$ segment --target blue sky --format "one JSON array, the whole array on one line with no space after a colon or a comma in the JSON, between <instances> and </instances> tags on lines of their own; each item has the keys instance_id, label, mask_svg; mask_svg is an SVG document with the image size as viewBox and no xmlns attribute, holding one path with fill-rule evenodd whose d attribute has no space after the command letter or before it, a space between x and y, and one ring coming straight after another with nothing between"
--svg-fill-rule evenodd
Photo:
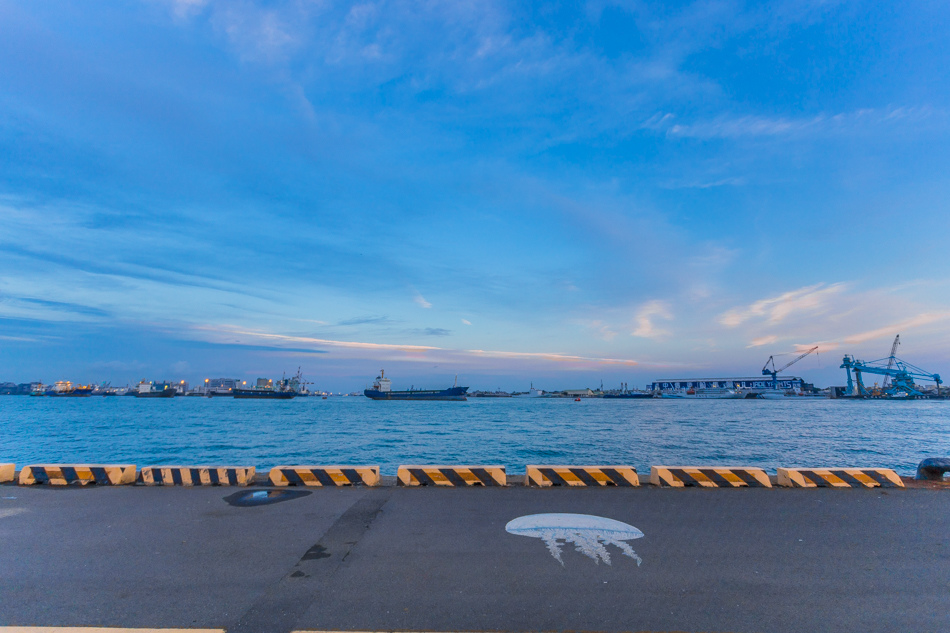
<instances>
[{"instance_id":1,"label":"blue sky","mask_svg":"<svg viewBox=\"0 0 950 633\"><path fill-rule=\"evenodd\" d=\"M0 380L131 380L274 376L300 367L319 389L361 388L383 366L400 383L443 383L457 374L472 387L561 387L646 382L660 376L756 374L768 356L820 344L822 353L801 362L794 371L821 384L841 384L840 355L881 358L899 332L905 359L950 374L950 282L947 278L950 186L950 11L944 3L794 2L571 3L230 1L0 2Z\"/></svg>"}]
</instances>

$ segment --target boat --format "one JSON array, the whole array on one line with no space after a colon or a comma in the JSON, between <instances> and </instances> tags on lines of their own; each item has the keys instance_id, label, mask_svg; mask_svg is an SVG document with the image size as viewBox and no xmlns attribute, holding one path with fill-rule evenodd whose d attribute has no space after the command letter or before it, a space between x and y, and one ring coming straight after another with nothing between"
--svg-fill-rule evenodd
<instances>
[{"instance_id":1,"label":"boat","mask_svg":"<svg viewBox=\"0 0 950 633\"><path fill-rule=\"evenodd\" d=\"M532 382L530 386L529 392L516 394L514 397L521 398L529 398L544 397L544 391L542 390L535 389Z\"/></svg>"},{"instance_id":2,"label":"boat","mask_svg":"<svg viewBox=\"0 0 950 633\"><path fill-rule=\"evenodd\" d=\"M247 388L241 387L236 387L230 390L229 394L238 399L269 399L286 400L301 396L309 395L304 386L311 383L305 383L299 368L297 374L287 379L286 374L274 385L271 379L259 378L256 387Z\"/></svg>"},{"instance_id":3,"label":"boat","mask_svg":"<svg viewBox=\"0 0 950 633\"><path fill-rule=\"evenodd\" d=\"M391 380L385 377L383 369L381 370L371 389L365 389L363 395L374 400L429 400L462 401L467 400L466 394L468 387L457 387L457 376L455 386L446 389L438 390L419 390L411 389L407 391L391 391Z\"/></svg>"},{"instance_id":4,"label":"boat","mask_svg":"<svg viewBox=\"0 0 950 633\"><path fill-rule=\"evenodd\" d=\"M626 391L627 392L613 393L605 393L603 396L604 399L636 399L655 398L654 394L650 392Z\"/></svg>"},{"instance_id":5,"label":"boat","mask_svg":"<svg viewBox=\"0 0 950 633\"><path fill-rule=\"evenodd\" d=\"M91 395L94 387L90 385L75 385L69 381L57 381L54 385L53 389L45 392L45 395L56 397L87 397Z\"/></svg>"},{"instance_id":6,"label":"boat","mask_svg":"<svg viewBox=\"0 0 950 633\"><path fill-rule=\"evenodd\" d=\"M299 395L294 391L282 391L272 388L237 388L232 390L231 395L237 399L291 399Z\"/></svg>"},{"instance_id":7,"label":"boat","mask_svg":"<svg viewBox=\"0 0 950 633\"><path fill-rule=\"evenodd\" d=\"M148 381L142 380L133 392L134 396L140 398L170 398L176 396L176 389L172 386L166 383L154 384Z\"/></svg>"}]
</instances>

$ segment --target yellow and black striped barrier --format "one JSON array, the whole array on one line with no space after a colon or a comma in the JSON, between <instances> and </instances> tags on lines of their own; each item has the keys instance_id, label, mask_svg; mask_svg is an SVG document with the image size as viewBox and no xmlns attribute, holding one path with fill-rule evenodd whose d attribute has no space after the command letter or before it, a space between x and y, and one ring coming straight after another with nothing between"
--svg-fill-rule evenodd
<instances>
[{"instance_id":1,"label":"yellow and black striped barrier","mask_svg":"<svg viewBox=\"0 0 950 633\"><path fill-rule=\"evenodd\" d=\"M785 487L814 488L819 487L853 488L860 487L904 487L903 482L893 469L869 468L778 468L778 485Z\"/></svg>"},{"instance_id":2,"label":"yellow and black striped barrier","mask_svg":"<svg viewBox=\"0 0 950 633\"><path fill-rule=\"evenodd\" d=\"M15 472L15 464L4 464L0 463L0 483L6 482L10 482L14 480Z\"/></svg>"},{"instance_id":3,"label":"yellow and black striped barrier","mask_svg":"<svg viewBox=\"0 0 950 633\"><path fill-rule=\"evenodd\" d=\"M45 484L52 485L69 485L73 484L84 485L94 484L99 485L130 485L135 483L136 475L136 465L90 465L56 464L54 465L30 465L23 468L19 476L19 485Z\"/></svg>"},{"instance_id":4,"label":"yellow and black striped barrier","mask_svg":"<svg viewBox=\"0 0 950 633\"><path fill-rule=\"evenodd\" d=\"M246 486L252 482L256 471L255 467L224 467L202 466L153 466L140 468L139 481L147 486Z\"/></svg>"},{"instance_id":5,"label":"yellow and black striped barrier","mask_svg":"<svg viewBox=\"0 0 950 633\"><path fill-rule=\"evenodd\" d=\"M635 487L640 485L639 478L635 468L631 466L587 466L565 465L527 465L525 484L543 487L558 486L604 486Z\"/></svg>"},{"instance_id":6,"label":"yellow and black striped barrier","mask_svg":"<svg viewBox=\"0 0 950 633\"><path fill-rule=\"evenodd\" d=\"M350 486L355 485L378 486L380 479L380 466L334 466L278 466L271 469L269 476L271 483L276 486Z\"/></svg>"},{"instance_id":7,"label":"yellow and black striped barrier","mask_svg":"<svg viewBox=\"0 0 950 633\"><path fill-rule=\"evenodd\" d=\"M505 467L496 465L404 465L398 467L397 474L398 485L405 486L507 486Z\"/></svg>"},{"instance_id":8,"label":"yellow and black striped barrier","mask_svg":"<svg viewBox=\"0 0 950 633\"><path fill-rule=\"evenodd\" d=\"M694 467L652 466L650 481L654 486L675 487L695 486L708 487L721 487L725 488L736 487L772 487L768 476L761 468L749 467Z\"/></svg>"}]
</instances>

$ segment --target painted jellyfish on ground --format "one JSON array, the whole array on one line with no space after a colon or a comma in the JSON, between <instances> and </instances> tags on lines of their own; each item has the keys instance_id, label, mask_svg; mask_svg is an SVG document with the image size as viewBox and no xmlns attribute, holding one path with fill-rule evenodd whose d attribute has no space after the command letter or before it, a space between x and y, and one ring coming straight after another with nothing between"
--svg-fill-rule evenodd
<instances>
[{"instance_id":1,"label":"painted jellyfish on ground","mask_svg":"<svg viewBox=\"0 0 950 633\"><path fill-rule=\"evenodd\" d=\"M513 534L542 539L553 557L563 565L560 541L573 543L576 550L592 559L598 564L602 559L606 564L611 565L610 553L605 546L612 545L617 547L626 555L636 560L638 567L643 561L625 541L643 537L644 533L635 527L619 521L590 515L576 514L552 513L529 515L520 517L509 522L506 526L506 531Z\"/></svg>"}]
</instances>

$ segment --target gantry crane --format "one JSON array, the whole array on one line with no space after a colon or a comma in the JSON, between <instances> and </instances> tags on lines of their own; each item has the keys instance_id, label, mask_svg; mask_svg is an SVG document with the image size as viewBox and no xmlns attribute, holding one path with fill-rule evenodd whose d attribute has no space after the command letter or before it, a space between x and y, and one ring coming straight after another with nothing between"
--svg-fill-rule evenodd
<instances>
[{"instance_id":1,"label":"gantry crane","mask_svg":"<svg viewBox=\"0 0 950 633\"><path fill-rule=\"evenodd\" d=\"M866 397L871 395L864 385L862 375L865 373L885 376L890 379L890 384L885 383L881 390L883 397L892 398L916 398L927 397L914 382L915 377L936 383L936 392L939 397L942 382L939 374L928 372L896 357L896 350L899 344L899 334L893 343L891 355L886 358L868 362L858 360L850 355L845 355L840 368L846 369L848 382L847 387L848 394L853 397Z\"/></svg>"},{"instance_id":2,"label":"gantry crane","mask_svg":"<svg viewBox=\"0 0 950 633\"><path fill-rule=\"evenodd\" d=\"M774 357L770 355L762 370L762 375L772 375L773 389L777 389L777 374L781 372L818 349L818 346L815 346L798 356L778 369L775 368ZM771 364L772 370L768 369L770 364Z\"/></svg>"}]
</instances>

